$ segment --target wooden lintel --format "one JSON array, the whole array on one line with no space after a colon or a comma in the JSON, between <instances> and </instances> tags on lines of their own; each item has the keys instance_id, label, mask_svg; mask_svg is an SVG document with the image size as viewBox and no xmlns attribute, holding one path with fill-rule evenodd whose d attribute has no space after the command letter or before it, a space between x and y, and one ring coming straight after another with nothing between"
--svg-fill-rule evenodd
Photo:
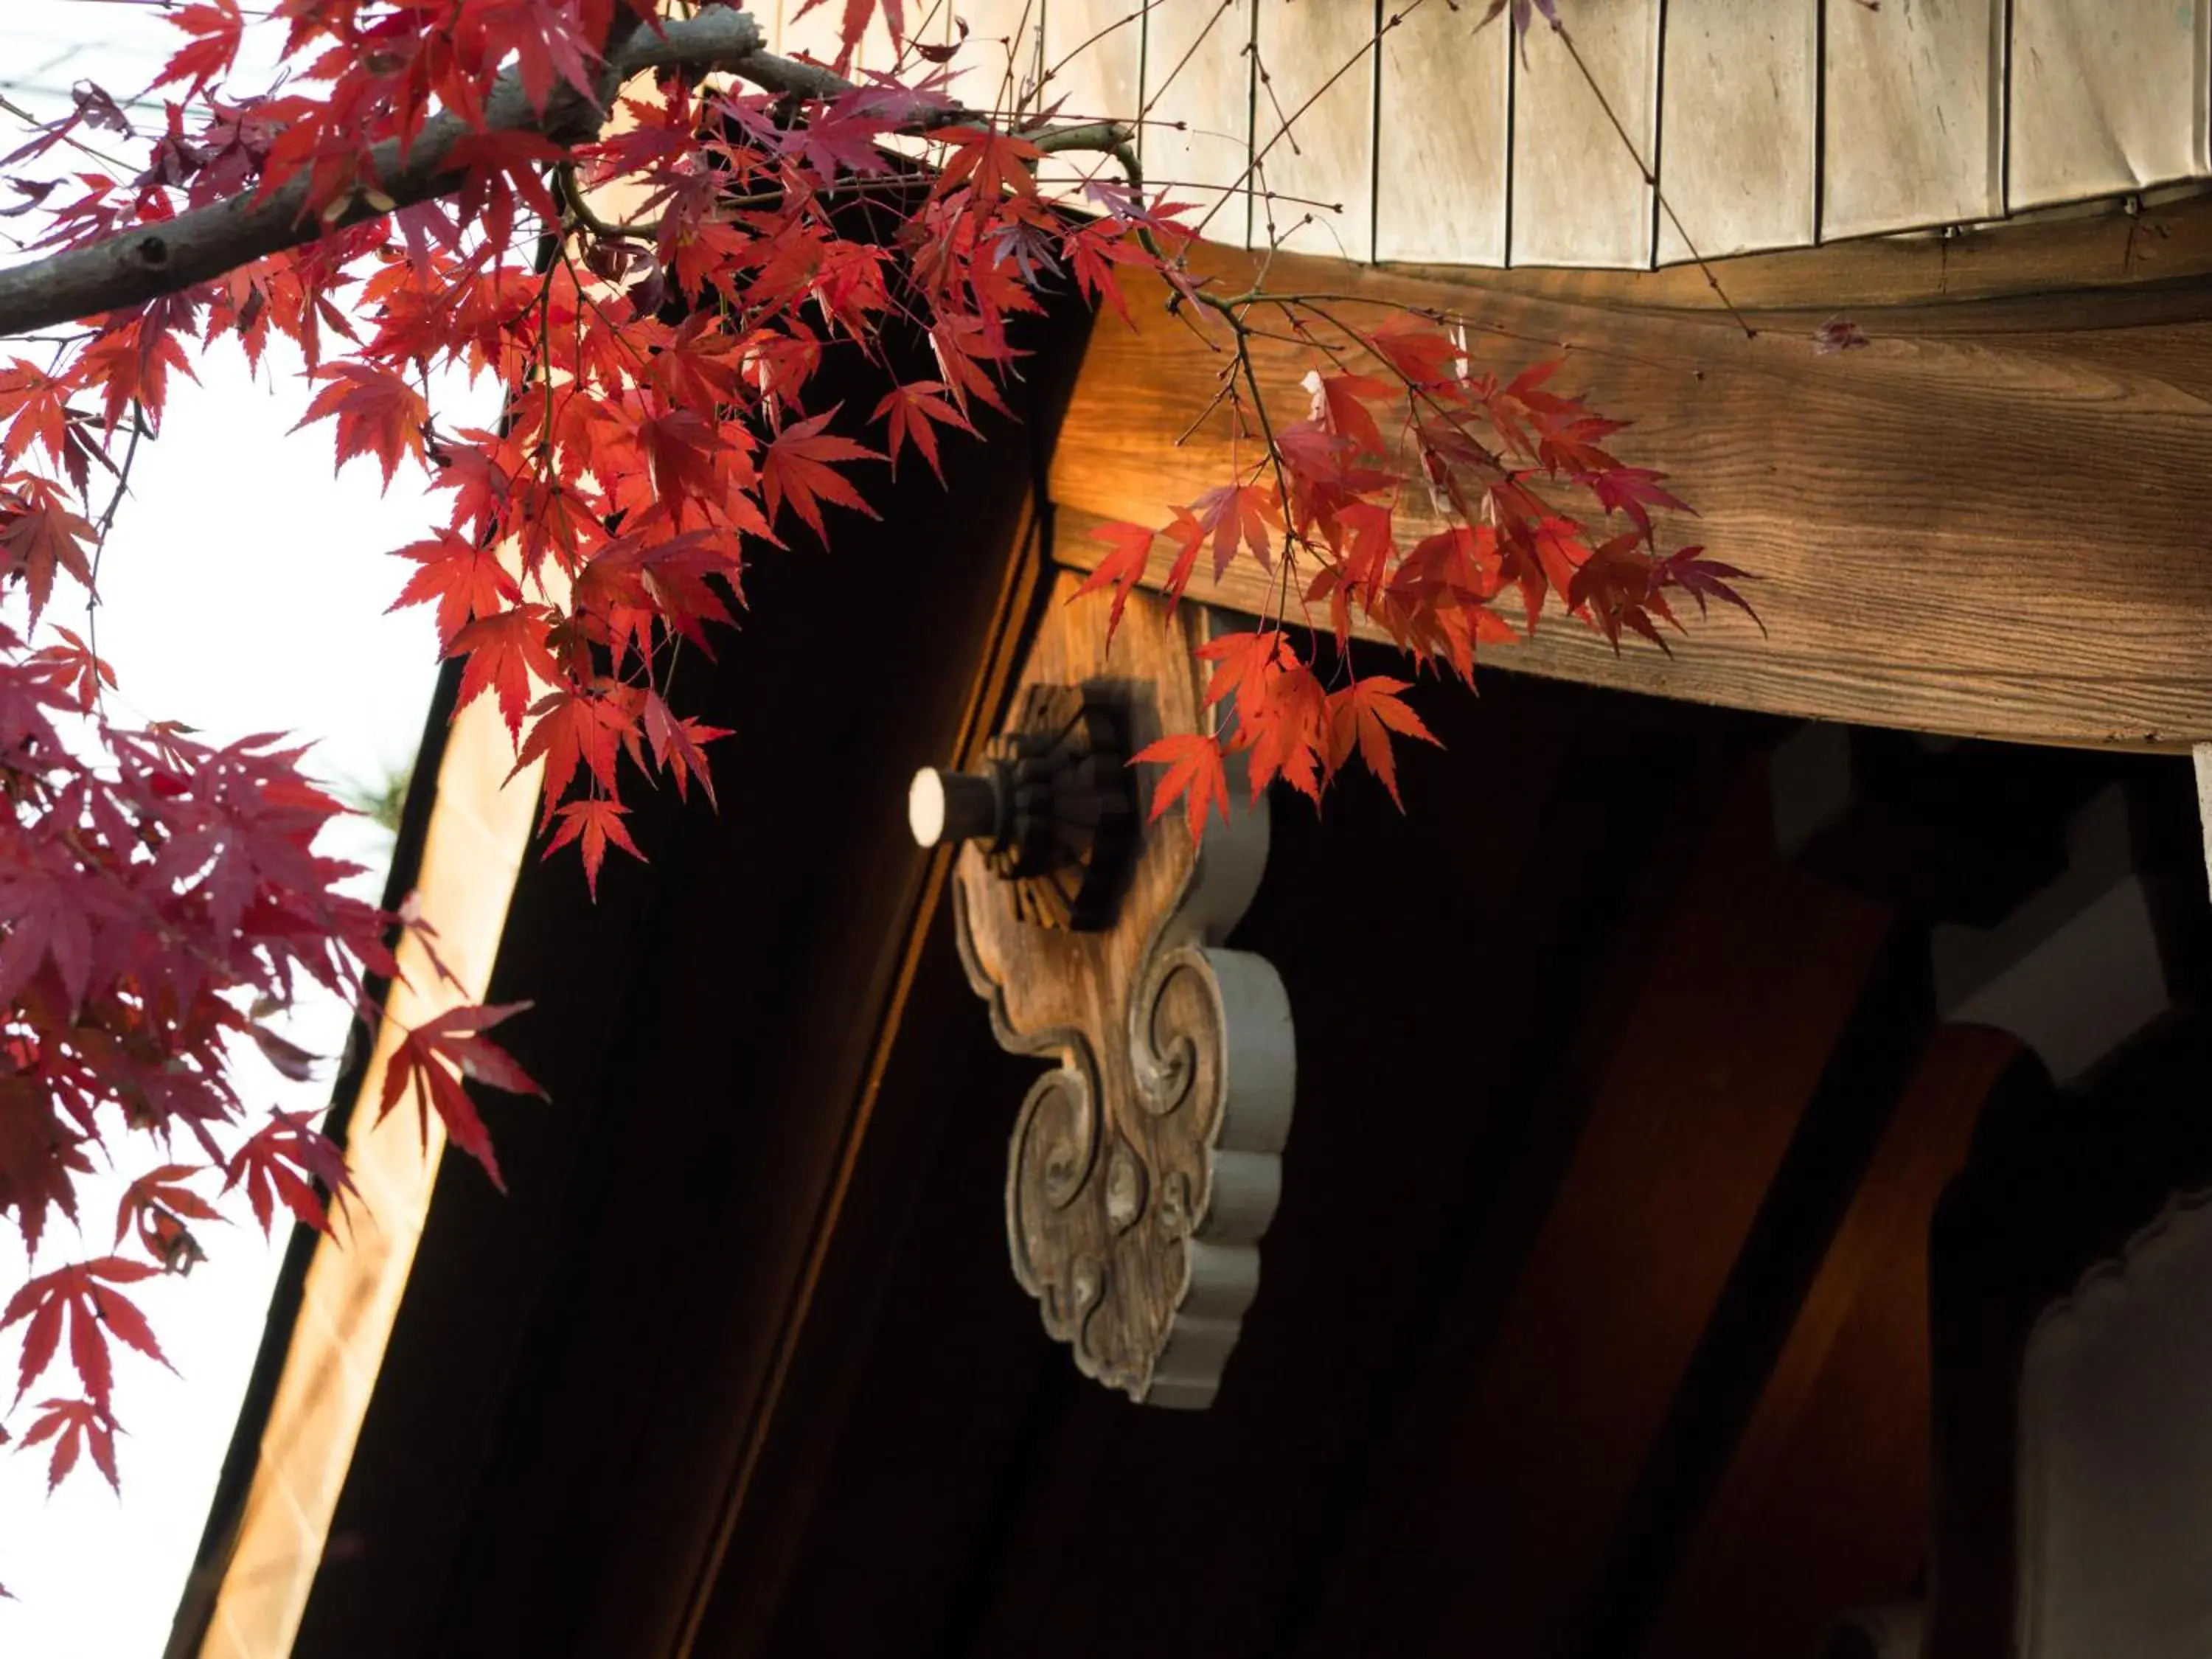
<instances>
[{"instance_id":1,"label":"wooden lintel","mask_svg":"<svg viewBox=\"0 0 2212 1659\"><path fill-rule=\"evenodd\" d=\"M1493 269L1400 262L1401 274L1535 297L1619 308L1710 313L1731 304L1747 313L1849 311L1872 330L1893 308L1949 307L2017 298L2168 287L2212 276L2212 196L2199 184L2150 192L2148 199L2113 198L2055 209L1995 223L1828 241L1824 244L1639 270L1578 270L1538 266Z\"/></svg>"},{"instance_id":2,"label":"wooden lintel","mask_svg":"<svg viewBox=\"0 0 2212 1659\"><path fill-rule=\"evenodd\" d=\"M2212 738L2212 565L2197 483L2212 469L2212 283L1893 311L1867 348L1820 356L1802 319L1765 325L1754 339L1717 318L1605 309L1285 254L1270 264L1270 289L1336 294L1346 309L1395 302L1464 317L1483 360L1510 370L1567 347L1566 385L1634 425L1615 441L1625 461L1662 469L1701 516L1663 526L1665 545L1696 542L1756 576L1747 586L1768 632L1732 613L1697 622L1668 657L1645 645L1614 652L1589 630L1551 617L1532 641L1491 653L1494 665L1637 691L1799 716L2033 742L2179 748ZM1085 531L1101 519L1164 525L1170 509L1226 481L1254 455L1220 410L1188 429L1213 397L1225 357L1203 319L1169 315L1152 290L1131 295L1132 327L1109 315L1094 331L1050 474L1058 560L1085 568L1103 551ZM1303 414L1309 352L1283 342L1253 342L1272 409ZM1200 580L1193 597L1249 612L1272 607L1279 585L1242 560L1217 586ZM1254 255L1205 248L1204 272L1241 289L1255 270Z\"/></svg>"}]
</instances>

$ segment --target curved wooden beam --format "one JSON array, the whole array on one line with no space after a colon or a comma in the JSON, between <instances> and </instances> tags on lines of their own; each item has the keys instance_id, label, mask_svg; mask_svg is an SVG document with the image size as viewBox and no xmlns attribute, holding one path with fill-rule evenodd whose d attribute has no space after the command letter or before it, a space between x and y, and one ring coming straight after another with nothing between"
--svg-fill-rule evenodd
<instances>
[{"instance_id":1,"label":"curved wooden beam","mask_svg":"<svg viewBox=\"0 0 2212 1659\"><path fill-rule=\"evenodd\" d=\"M1645 646L1615 653L1591 632L1549 617L1534 640L1489 653L1495 666L1652 694L1795 716L2043 743L2177 749L2212 737L2212 559L2199 481L2212 476L2212 282L2119 294L2009 300L1892 315L1866 349L1822 356L1804 327L1771 328L1750 339L1714 318L1601 309L1321 260L1278 255L1267 270L1270 289L1341 293L1464 314L1489 361L1516 367L1566 347L1568 383L1636 424L1617 443L1624 460L1663 469L1702 515L1669 531L1758 575L1748 589L1770 636L1735 616L1695 623L1669 658ZM1231 473L1233 438L1221 416L1183 433L1212 397L1222 357L1155 293L1131 294L1133 329L1109 316L1096 326L1050 471L1057 558L1080 568L1098 556L1087 523L1120 518L1153 525ZM1279 408L1304 409L1304 354L1286 343L1255 341L1263 381ZM1218 586L1194 586L1193 598L1252 612L1273 603L1273 584L1241 562ZM1250 281L1253 256L1206 247L1195 258L1234 288Z\"/></svg>"},{"instance_id":2,"label":"curved wooden beam","mask_svg":"<svg viewBox=\"0 0 2212 1659\"><path fill-rule=\"evenodd\" d=\"M1900 307L1953 307L2000 299L2036 299L2063 324L2064 308L2080 294L2153 289L2212 277L2212 191L2194 184L2124 199L2051 210L1990 224L1834 241L1819 246L1736 256L1709 262L1729 301L1747 313L1832 313L1844 307L1872 325L1866 313ZM1657 312L1708 313L1724 308L1698 265L1681 263L1647 271L1529 267L1493 269L1401 264L1389 268L1400 275L1577 304Z\"/></svg>"}]
</instances>

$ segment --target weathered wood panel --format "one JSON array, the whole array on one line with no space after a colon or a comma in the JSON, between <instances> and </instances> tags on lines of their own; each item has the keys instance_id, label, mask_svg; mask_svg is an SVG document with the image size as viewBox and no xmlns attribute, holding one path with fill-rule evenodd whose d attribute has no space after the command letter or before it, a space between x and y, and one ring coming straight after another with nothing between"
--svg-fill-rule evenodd
<instances>
[{"instance_id":1,"label":"weathered wood panel","mask_svg":"<svg viewBox=\"0 0 2212 1659\"><path fill-rule=\"evenodd\" d=\"M1585 628L1549 618L1534 640L1491 653L1494 665L1666 696L1805 716L2039 742L2181 745L2212 736L2212 573L2192 483L2212 462L2212 323L1926 337L1886 334L1866 349L1822 357L1794 330L1747 338L1715 321L1601 312L1282 255L1270 280L1460 312L1524 338L1574 343L1569 383L1636 424L1618 442L1625 459L1667 470L1702 517L1668 531L1747 569L1767 637L1735 615L1692 623L1670 658L1646 647L1614 653ZM1219 360L1148 295L1134 306L1140 327L1096 331L1074 396L1068 431L1052 459L1051 497L1068 513L1165 524L1167 509L1229 479L1233 445L1218 420L1176 441L1212 398ZM1303 408L1305 361L1294 348L1256 341L1256 362L1279 408ZM1275 586L1240 561L1224 585L1193 594L1251 611L1272 605ZM1098 555L1066 516L1057 556L1082 563ZM1234 284L1249 281L1252 257L1212 253L1204 263ZM1508 365L1540 355L1535 348L1500 347Z\"/></svg>"},{"instance_id":2,"label":"weathered wood panel","mask_svg":"<svg viewBox=\"0 0 2212 1659\"><path fill-rule=\"evenodd\" d=\"M2207 149L2208 64L2212 64L2212 7L2170 0L2013 0L2007 196L2012 210L2084 198L2212 172Z\"/></svg>"},{"instance_id":3,"label":"weathered wood panel","mask_svg":"<svg viewBox=\"0 0 2212 1659\"><path fill-rule=\"evenodd\" d=\"M959 95L975 106L1001 111L1031 111L1044 68L1042 39L1047 8L1046 0L961 0L956 9L959 20L969 24L969 33L955 59L961 74L954 84Z\"/></svg>"},{"instance_id":4,"label":"weathered wood panel","mask_svg":"<svg viewBox=\"0 0 2212 1659\"><path fill-rule=\"evenodd\" d=\"M1430 5L1411 14L1382 36L1379 77L1375 257L1378 259L1503 265L1506 260L1511 40L1509 31L1496 21L1481 29L1472 9Z\"/></svg>"},{"instance_id":5,"label":"weathered wood panel","mask_svg":"<svg viewBox=\"0 0 2212 1659\"><path fill-rule=\"evenodd\" d=\"M2019 1049L2016 1039L1984 1028L1946 1027L1932 1037L1802 1306L1778 1363L1688 1552L1646 1651L1646 1659L1705 1659L1709 1655L1811 1653L1823 1622L1856 1607L1907 1598L1926 1552L1929 1473L1927 1236L1942 1185L1963 1165L1981 1105Z\"/></svg>"},{"instance_id":6,"label":"weathered wood panel","mask_svg":"<svg viewBox=\"0 0 2212 1659\"><path fill-rule=\"evenodd\" d=\"M1248 177L1251 152L1249 46L1254 29L1254 0L1222 0L1212 4L1180 0L1148 13L1144 67L1144 126L1141 153L1148 180L1170 186L1176 198L1201 204L1185 222L1206 222L1203 234L1214 240L1241 247L1248 234Z\"/></svg>"},{"instance_id":7,"label":"weathered wood panel","mask_svg":"<svg viewBox=\"0 0 2212 1659\"><path fill-rule=\"evenodd\" d=\"M1360 260L1370 258L1374 245L1375 24L1372 9L1361 4L1313 4L1310 0L1261 0L1254 51L1260 82L1256 99L1253 244Z\"/></svg>"},{"instance_id":8,"label":"weathered wood panel","mask_svg":"<svg viewBox=\"0 0 2212 1659\"><path fill-rule=\"evenodd\" d=\"M1139 111L1145 24L1144 0L1051 0L1043 15L1039 106L1056 111L1056 118L1067 121L1106 118L1133 120ZM1083 207L1085 185L1094 179L1120 179L1122 171L1109 155L1095 152L1070 153L1049 158L1038 169L1045 194Z\"/></svg>"},{"instance_id":9,"label":"weathered wood panel","mask_svg":"<svg viewBox=\"0 0 2212 1659\"><path fill-rule=\"evenodd\" d=\"M1146 0L1051 0L1044 14L1042 51L1045 76L1042 97L1047 104L1060 104L1060 119L1134 118L1141 103L1140 82L1146 22Z\"/></svg>"},{"instance_id":10,"label":"weathered wood panel","mask_svg":"<svg viewBox=\"0 0 2212 1659\"><path fill-rule=\"evenodd\" d=\"M1577 9L1571 15L1572 40L1540 27L1532 29L1516 60L1514 98L1510 261L1516 264L1632 267L1648 266L1653 253L1653 197L1647 176L1656 155L1661 0L1613 0L1606 6Z\"/></svg>"},{"instance_id":11,"label":"weathered wood panel","mask_svg":"<svg viewBox=\"0 0 2212 1659\"><path fill-rule=\"evenodd\" d=\"M1664 26L1659 186L1666 202L1658 225L1658 259L1664 263L1811 244L1815 239L1820 0L1775 0L1748 9L1738 0L1668 0Z\"/></svg>"},{"instance_id":12,"label":"weathered wood panel","mask_svg":"<svg viewBox=\"0 0 2212 1659\"><path fill-rule=\"evenodd\" d=\"M1826 6L1821 236L1826 239L1984 220L2002 215L2005 0L1916 0L1875 9L1847 1Z\"/></svg>"}]
</instances>

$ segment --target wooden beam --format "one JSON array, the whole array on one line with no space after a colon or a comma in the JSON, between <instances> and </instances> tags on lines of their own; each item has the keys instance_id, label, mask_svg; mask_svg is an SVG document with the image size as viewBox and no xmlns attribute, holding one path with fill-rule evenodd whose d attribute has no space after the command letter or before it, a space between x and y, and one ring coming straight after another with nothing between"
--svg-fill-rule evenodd
<instances>
[{"instance_id":1,"label":"wooden beam","mask_svg":"<svg viewBox=\"0 0 2212 1659\"><path fill-rule=\"evenodd\" d=\"M1668 527L1669 543L1696 541L1758 577L1748 587L1768 635L1734 615L1693 625L1670 657L1643 646L1616 653L1588 629L1552 617L1532 641L1492 653L1498 665L1671 697L1808 717L2042 743L2166 747L2212 738L2212 577L2194 485L2212 459L2212 285L2042 307L2023 301L1899 313L1867 349L1820 356L1800 327L1745 335L1713 319L1603 311L1320 260L1277 256L1268 286L1462 314L1498 344L1484 359L1510 368L1567 346L1568 384L1636 425L1618 441L1625 459L1663 469L1703 516ZM1102 549L1083 532L1098 518L1165 523L1169 508L1225 482L1253 453L1218 413L1186 433L1214 394L1224 356L1188 318L1167 315L1158 291L1133 294L1133 329L1113 320L1094 331L1050 475L1059 560L1086 568ZM1307 354L1290 344L1259 339L1254 351L1272 405L1302 411ZM1194 586L1194 598L1252 612L1271 605L1277 584L1242 561L1219 585ZM1206 273L1241 289L1255 270L1253 255L1206 247L1195 257ZM2112 310L2151 319L2105 327Z\"/></svg>"},{"instance_id":2,"label":"wooden beam","mask_svg":"<svg viewBox=\"0 0 2212 1659\"><path fill-rule=\"evenodd\" d=\"M2009 220L1940 233L1876 236L1708 261L1721 290L1693 264L1643 272L1528 267L1486 270L1444 265L1434 248L1448 232L1439 228L1426 246L1408 239L1397 255L1402 274L1557 301L1603 307L1709 313L1720 308L1720 293L1747 312L1848 310L1875 332L1888 324L1867 313L1899 306L1965 307L1967 302L2019 295L2051 296L2172 284L2212 275L2212 195L2191 186L2147 192L2132 213L2123 200L2047 210ZM1385 260L1393 257L1392 245L1377 249Z\"/></svg>"},{"instance_id":3,"label":"wooden beam","mask_svg":"<svg viewBox=\"0 0 2212 1659\"><path fill-rule=\"evenodd\" d=\"M1746 775L1703 850L1645 976L1617 1023L1608 1026L1579 1139L1485 1352L1458 1391L1456 1421L1409 1460L1392 1520L1352 1570L1304 1651L1317 1655L1385 1650L1358 1640L1359 1622L1376 1606L1424 1602L1428 1628L1465 1634L1467 1651L1539 1659L1565 1652L1589 1613L1607 1545L1883 941L1888 912L1835 891L1776 858L1761 777Z\"/></svg>"},{"instance_id":4,"label":"wooden beam","mask_svg":"<svg viewBox=\"0 0 2212 1659\"><path fill-rule=\"evenodd\" d=\"M2192 757L2209 884L2212 882L2212 743L2199 742L2192 746Z\"/></svg>"},{"instance_id":5,"label":"wooden beam","mask_svg":"<svg viewBox=\"0 0 2212 1659\"><path fill-rule=\"evenodd\" d=\"M2014 1038L1984 1028L1943 1027L1930 1042L1800 1310L1780 1358L1687 1553L1644 1659L1689 1659L1697 1655L1810 1653L1823 1624L1852 1608L1905 1597L1926 1552L1929 1453L1926 1232L1942 1187L1963 1164L1982 1103L2019 1049Z\"/></svg>"}]
</instances>

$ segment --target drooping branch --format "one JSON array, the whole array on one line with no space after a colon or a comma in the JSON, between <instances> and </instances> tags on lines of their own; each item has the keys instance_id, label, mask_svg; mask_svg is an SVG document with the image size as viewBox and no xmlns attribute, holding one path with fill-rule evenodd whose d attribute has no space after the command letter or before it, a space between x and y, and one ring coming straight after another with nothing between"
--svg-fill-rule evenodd
<instances>
[{"instance_id":1,"label":"drooping branch","mask_svg":"<svg viewBox=\"0 0 2212 1659\"><path fill-rule=\"evenodd\" d=\"M450 161L453 149L476 129L456 116L444 113L428 121L404 155L397 140L386 141L371 153L376 187L325 216L308 212L309 179L305 173L258 198L248 192L0 271L0 337L21 335L148 301L210 281L252 261L314 240L336 229L449 193L463 181ZM714 4L690 18L665 20L658 32L640 27L611 46L598 105L564 88L541 110L532 106L514 71L501 76L484 103L484 125L491 131L534 131L565 144L585 143L598 134L616 88L635 74L652 70L727 70L769 91L808 100L833 98L852 88L852 83L817 65L767 53L758 22L748 13ZM1126 145L1127 130L1093 123L1040 147L1053 150ZM921 131L975 115L955 109L933 111L913 127Z\"/></svg>"}]
</instances>

